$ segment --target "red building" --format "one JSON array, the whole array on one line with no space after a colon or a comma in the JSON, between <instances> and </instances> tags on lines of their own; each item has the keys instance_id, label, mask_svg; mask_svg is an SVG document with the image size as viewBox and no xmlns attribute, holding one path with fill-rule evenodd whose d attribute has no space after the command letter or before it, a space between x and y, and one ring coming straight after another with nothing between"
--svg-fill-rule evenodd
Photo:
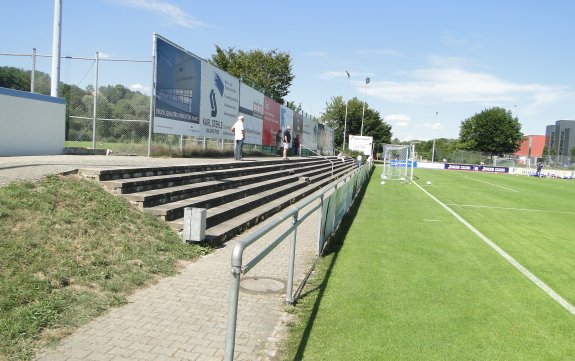
<instances>
[{"instance_id":1,"label":"red building","mask_svg":"<svg viewBox=\"0 0 575 361\"><path fill-rule=\"evenodd\" d=\"M524 157L531 158L536 157L538 158L543 156L543 150L546 144L546 135L528 135L523 138L520 149L513 154L517 157Z\"/></svg>"}]
</instances>

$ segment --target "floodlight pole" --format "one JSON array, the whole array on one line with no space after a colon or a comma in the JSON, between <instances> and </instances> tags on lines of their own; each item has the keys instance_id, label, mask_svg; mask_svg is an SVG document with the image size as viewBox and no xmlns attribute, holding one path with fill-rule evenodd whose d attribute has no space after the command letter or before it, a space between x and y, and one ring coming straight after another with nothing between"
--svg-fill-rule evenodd
<instances>
[{"instance_id":1,"label":"floodlight pole","mask_svg":"<svg viewBox=\"0 0 575 361\"><path fill-rule=\"evenodd\" d=\"M432 160L431 158L432 163L434 162L435 150L435 144L436 142L435 133L434 136L432 148ZM437 119L438 111L437 113L436 111L436 121ZM433 126L435 125L432 125L432 129L433 131Z\"/></svg>"},{"instance_id":2,"label":"floodlight pole","mask_svg":"<svg viewBox=\"0 0 575 361\"><path fill-rule=\"evenodd\" d=\"M50 95L53 97L57 97L58 95L60 75L60 66L61 44L61 24L62 4L62 0L55 0L54 3L53 36L52 59L51 78L51 88Z\"/></svg>"},{"instance_id":3,"label":"floodlight pole","mask_svg":"<svg viewBox=\"0 0 575 361\"><path fill-rule=\"evenodd\" d=\"M346 141L347 123L348 112L349 94L349 88L350 78L350 74L346 69L347 79L348 77L347 97L345 109L344 129L343 138L343 144L342 151L345 152Z\"/></svg>"},{"instance_id":4,"label":"floodlight pole","mask_svg":"<svg viewBox=\"0 0 575 361\"><path fill-rule=\"evenodd\" d=\"M370 80L370 79L368 76L365 80L364 97L363 107L362 111L362 115L361 130L360 135L363 136L364 120L365 111L366 95L367 84L369 84Z\"/></svg>"}]
</instances>

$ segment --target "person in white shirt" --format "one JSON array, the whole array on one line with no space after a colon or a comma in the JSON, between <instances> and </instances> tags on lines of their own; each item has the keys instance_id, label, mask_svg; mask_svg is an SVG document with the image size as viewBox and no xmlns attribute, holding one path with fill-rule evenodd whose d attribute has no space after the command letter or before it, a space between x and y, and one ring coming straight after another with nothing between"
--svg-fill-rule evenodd
<instances>
[{"instance_id":1,"label":"person in white shirt","mask_svg":"<svg viewBox=\"0 0 575 361\"><path fill-rule=\"evenodd\" d=\"M235 160L243 160L242 151L243 144L245 137L244 120L244 116L240 115L238 119L234 125L231 129L235 136L235 141L234 154Z\"/></svg>"},{"instance_id":2,"label":"person in white shirt","mask_svg":"<svg viewBox=\"0 0 575 361\"><path fill-rule=\"evenodd\" d=\"M290 144L291 142L291 137L290 130L291 128L288 124L287 128L284 133L283 138L283 160L288 160L287 156L287 152Z\"/></svg>"}]
</instances>

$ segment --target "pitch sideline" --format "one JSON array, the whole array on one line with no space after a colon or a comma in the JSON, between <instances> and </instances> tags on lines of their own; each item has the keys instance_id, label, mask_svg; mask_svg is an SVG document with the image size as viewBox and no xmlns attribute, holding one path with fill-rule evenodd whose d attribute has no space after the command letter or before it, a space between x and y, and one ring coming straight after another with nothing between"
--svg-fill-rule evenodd
<instances>
[{"instance_id":1,"label":"pitch sideline","mask_svg":"<svg viewBox=\"0 0 575 361\"><path fill-rule=\"evenodd\" d=\"M541 289L570 313L575 316L575 307L537 277L496 244L478 230L454 211L422 187L417 182L413 182L416 186L430 197L444 208L469 229L488 245L498 253L519 271Z\"/></svg>"}]
</instances>

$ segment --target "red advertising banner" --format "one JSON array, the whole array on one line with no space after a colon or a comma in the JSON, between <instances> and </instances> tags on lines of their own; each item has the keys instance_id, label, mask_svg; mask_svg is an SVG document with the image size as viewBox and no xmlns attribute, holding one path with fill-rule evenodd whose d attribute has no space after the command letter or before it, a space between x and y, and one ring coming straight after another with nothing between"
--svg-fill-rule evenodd
<instances>
[{"instance_id":1,"label":"red advertising banner","mask_svg":"<svg viewBox=\"0 0 575 361\"><path fill-rule=\"evenodd\" d=\"M277 137L279 137L281 141L280 116L280 104L274 101L265 95L264 100L263 129L262 134L262 144L268 146L277 146Z\"/></svg>"}]
</instances>

